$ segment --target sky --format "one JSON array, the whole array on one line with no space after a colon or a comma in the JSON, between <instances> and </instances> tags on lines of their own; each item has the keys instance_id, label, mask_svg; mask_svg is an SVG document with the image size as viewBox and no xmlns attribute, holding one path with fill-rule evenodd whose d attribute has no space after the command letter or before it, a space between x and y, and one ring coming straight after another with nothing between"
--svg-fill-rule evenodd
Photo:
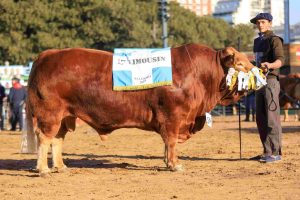
<instances>
[{"instance_id":1,"label":"sky","mask_svg":"<svg viewBox=\"0 0 300 200\"><path fill-rule=\"evenodd\" d=\"M293 25L297 23L298 22L300 22L300 0L289 0L290 16L290 24Z\"/></svg>"}]
</instances>

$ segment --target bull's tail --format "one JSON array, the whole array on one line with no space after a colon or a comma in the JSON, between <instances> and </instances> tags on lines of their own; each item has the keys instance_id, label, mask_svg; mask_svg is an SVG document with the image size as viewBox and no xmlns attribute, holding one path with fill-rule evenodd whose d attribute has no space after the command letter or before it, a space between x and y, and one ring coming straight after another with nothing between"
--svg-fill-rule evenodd
<instances>
[{"instance_id":1,"label":"bull's tail","mask_svg":"<svg viewBox=\"0 0 300 200\"><path fill-rule=\"evenodd\" d=\"M37 141L36 136L34 132L33 120L32 113L30 109L30 107L27 102L26 107L26 114L24 126L22 130L22 136L21 149L21 153L36 153L37 151Z\"/></svg>"}]
</instances>

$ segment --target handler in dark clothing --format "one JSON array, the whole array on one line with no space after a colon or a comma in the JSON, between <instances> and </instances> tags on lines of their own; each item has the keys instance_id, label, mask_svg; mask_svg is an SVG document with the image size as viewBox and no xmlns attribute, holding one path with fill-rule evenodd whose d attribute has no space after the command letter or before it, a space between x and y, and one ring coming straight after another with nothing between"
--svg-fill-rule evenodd
<instances>
[{"instance_id":1,"label":"handler in dark clothing","mask_svg":"<svg viewBox=\"0 0 300 200\"><path fill-rule=\"evenodd\" d=\"M279 74L277 70L284 64L283 39L277 36L271 31L272 20L273 18L271 14L267 13L261 13L249 21L256 25L259 31L259 37L254 40L254 51L256 59L256 65L261 68L266 72L269 70L267 77L267 85L256 91L256 121L261 140L263 147L263 155L255 157L251 159L258 159L262 162L269 163L275 162L281 160L282 134L282 130L280 120L280 113L279 98L280 86L278 78Z\"/></svg>"},{"instance_id":2,"label":"handler in dark clothing","mask_svg":"<svg viewBox=\"0 0 300 200\"><path fill-rule=\"evenodd\" d=\"M16 130L16 126L19 121L20 132L22 130L23 124L23 115L22 117L23 106L25 102L26 96L27 96L25 88L20 84L20 80L17 78L13 78L12 81L12 88L10 89L8 99L10 104L10 108L12 113L11 126L11 130L14 131Z\"/></svg>"},{"instance_id":3,"label":"handler in dark clothing","mask_svg":"<svg viewBox=\"0 0 300 200\"><path fill-rule=\"evenodd\" d=\"M3 130L4 130L4 123L3 108L3 99L6 97L5 90L4 86L0 83L0 121L1 119L0 124L0 129Z\"/></svg>"}]
</instances>

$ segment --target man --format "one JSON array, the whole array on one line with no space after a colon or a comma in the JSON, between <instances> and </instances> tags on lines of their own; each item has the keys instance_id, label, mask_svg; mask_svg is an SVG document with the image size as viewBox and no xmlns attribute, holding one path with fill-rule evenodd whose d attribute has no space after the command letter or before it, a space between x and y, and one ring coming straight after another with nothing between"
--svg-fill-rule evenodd
<instances>
[{"instance_id":1,"label":"man","mask_svg":"<svg viewBox=\"0 0 300 200\"><path fill-rule=\"evenodd\" d=\"M244 100L245 100L246 113L246 117L244 121L248 122L250 121L250 117L251 111L252 109L252 121L256 121L255 112L256 114L255 98L255 94L254 92L250 92L250 93L246 95Z\"/></svg>"},{"instance_id":2,"label":"man","mask_svg":"<svg viewBox=\"0 0 300 200\"><path fill-rule=\"evenodd\" d=\"M0 130L4 130L4 122L3 107L3 99L6 97L4 85L3 87L1 83L0 84L0 121L1 119L0 124Z\"/></svg>"},{"instance_id":3,"label":"man","mask_svg":"<svg viewBox=\"0 0 300 200\"><path fill-rule=\"evenodd\" d=\"M23 126L23 117L22 113L23 109L23 106L25 102L26 96L27 96L25 88L20 84L20 80L17 78L13 78L12 81L12 86L9 92L8 99L8 100L10 104L10 108L12 113L11 124L11 131L16 131L16 126L19 121L19 127L20 131L22 130Z\"/></svg>"},{"instance_id":4,"label":"man","mask_svg":"<svg viewBox=\"0 0 300 200\"><path fill-rule=\"evenodd\" d=\"M256 121L261 140L263 147L263 155L255 157L251 159L258 159L262 162L267 163L272 163L281 160L281 151L282 143L281 139L282 135L282 130L280 122L280 111L279 98L280 86L278 76L279 75L278 70L284 63L283 42L282 38L278 37L271 30L273 16L268 13L261 13L249 21L256 25L259 31L259 37L254 40L254 46L253 50L255 54L256 64L259 67L263 69L266 74L267 80L267 85L256 91Z\"/></svg>"}]
</instances>

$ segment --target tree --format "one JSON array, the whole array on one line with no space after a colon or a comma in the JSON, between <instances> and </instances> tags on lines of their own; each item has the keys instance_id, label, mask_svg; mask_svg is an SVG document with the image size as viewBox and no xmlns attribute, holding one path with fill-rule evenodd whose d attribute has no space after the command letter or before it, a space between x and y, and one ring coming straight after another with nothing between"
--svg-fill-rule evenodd
<instances>
[{"instance_id":1,"label":"tree","mask_svg":"<svg viewBox=\"0 0 300 200\"><path fill-rule=\"evenodd\" d=\"M228 37L228 45L235 46L233 47L238 48L238 44L237 43L239 37L240 39L240 51L252 51L253 43L253 39L255 32L253 28L253 25L242 24L238 24L238 25L232 27L229 33L229 35L232 37Z\"/></svg>"},{"instance_id":2,"label":"tree","mask_svg":"<svg viewBox=\"0 0 300 200\"><path fill-rule=\"evenodd\" d=\"M6 59L12 63L26 64L30 60L34 59L39 53L47 49L57 48L78 47L92 48L113 51L114 48L128 47L129 48L151 48L162 47L162 30L157 1L155 0L126 0L110 1L88 0L6 0L0 2L0 58L3 63ZM253 30L250 26L242 25L231 27L225 21L211 17L200 17L188 10L183 8L174 2L170 2L170 19L168 20L169 44L171 47L193 42L196 43L202 43L217 49L230 45L236 47L237 38L241 36L242 46L241 50L248 50L252 44Z\"/></svg>"}]
</instances>

